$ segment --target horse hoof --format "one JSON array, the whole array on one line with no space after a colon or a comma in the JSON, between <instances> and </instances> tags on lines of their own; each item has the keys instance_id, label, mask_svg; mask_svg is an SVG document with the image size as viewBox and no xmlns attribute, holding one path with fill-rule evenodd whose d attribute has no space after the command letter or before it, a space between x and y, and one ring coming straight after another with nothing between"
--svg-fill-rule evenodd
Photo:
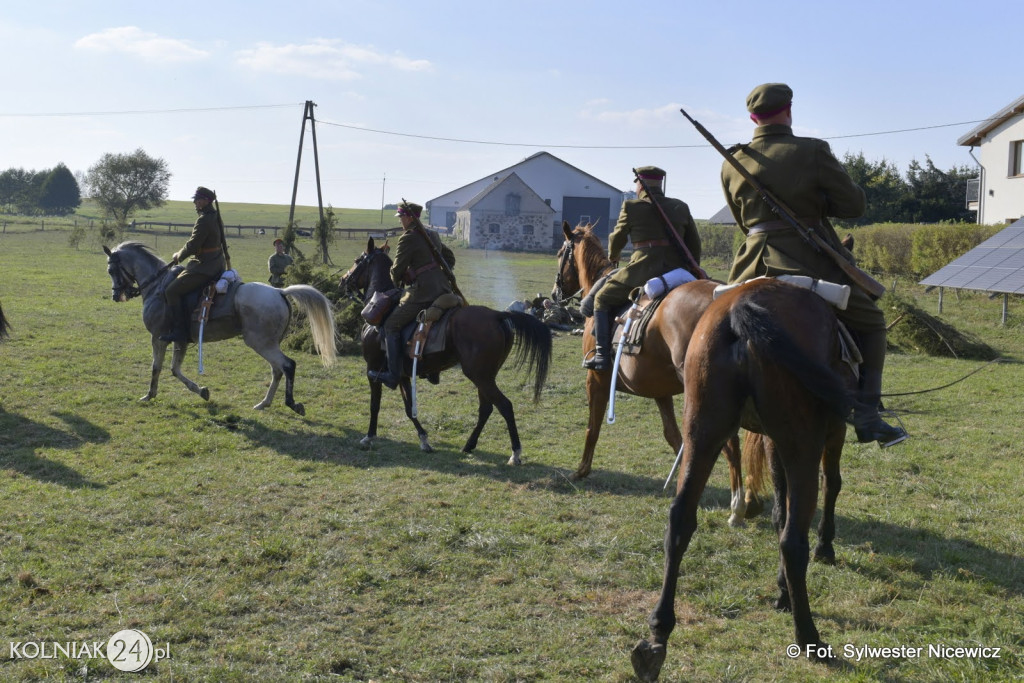
<instances>
[{"instance_id":1,"label":"horse hoof","mask_svg":"<svg viewBox=\"0 0 1024 683\"><path fill-rule=\"evenodd\" d=\"M305 411L304 404L300 403L297 403L291 406L294 412L301 416L305 416Z\"/></svg>"},{"instance_id":2,"label":"horse hoof","mask_svg":"<svg viewBox=\"0 0 1024 683\"><path fill-rule=\"evenodd\" d=\"M747 519L751 519L761 515L764 509L764 504L762 498L754 498L746 501L746 510L744 516Z\"/></svg>"},{"instance_id":3,"label":"horse hoof","mask_svg":"<svg viewBox=\"0 0 1024 683\"><path fill-rule=\"evenodd\" d=\"M522 464L521 451L514 451L510 458L507 462L507 464L513 466L517 466Z\"/></svg>"},{"instance_id":4,"label":"horse hoof","mask_svg":"<svg viewBox=\"0 0 1024 683\"><path fill-rule=\"evenodd\" d=\"M729 517L728 523L730 527L735 528L741 528L745 527L745 522L743 518L735 514L734 514Z\"/></svg>"},{"instance_id":5,"label":"horse hoof","mask_svg":"<svg viewBox=\"0 0 1024 683\"><path fill-rule=\"evenodd\" d=\"M372 445L375 438L368 435L362 438L359 443L361 447L366 448L370 448Z\"/></svg>"},{"instance_id":6,"label":"horse hoof","mask_svg":"<svg viewBox=\"0 0 1024 683\"><path fill-rule=\"evenodd\" d=\"M141 402L147 402L149 401L154 397L149 394L145 395L138 400Z\"/></svg>"},{"instance_id":7,"label":"horse hoof","mask_svg":"<svg viewBox=\"0 0 1024 683\"><path fill-rule=\"evenodd\" d=\"M205 387L201 387L199 394L202 399L208 402L210 395L209 389Z\"/></svg>"},{"instance_id":8,"label":"horse hoof","mask_svg":"<svg viewBox=\"0 0 1024 683\"><path fill-rule=\"evenodd\" d=\"M434 452L427 439L426 435L420 436L420 447L421 451L426 453L430 453Z\"/></svg>"},{"instance_id":9,"label":"horse hoof","mask_svg":"<svg viewBox=\"0 0 1024 683\"><path fill-rule=\"evenodd\" d=\"M814 561L829 565L835 565L836 559L834 549L826 548L820 546L815 548L813 555Z\"/></svg>"},{"instance_id":10,"label":"horse hoof","mask_svg":"<svg viewBox=\"0 0 1024 683\"><path fill-rule=\"evenodd\" d=\"M589 472L583 473L577 471L570 476L570 480L575 481L580 481L586 478L589 474Z\"/></svg>"},{"instance_id":11,"label":"horse hoof","mask_svg":"<svg viewBox=\"0 0 1024 683\"><path fill-rule=\"evenodd\" d=\"M630 657L634 672L641 681L656 681L659 676L667 654L665 645L650 642L646 640L640 640L633 649Z\"/></svg>"},{"instance_id":12,"label":"horse hoof","mask_svg":"<svg viewBox=\"0 0 1024 683\"><path fill-rule=\"evenodd\" d=\"M267 406L262 402L253 406L254 411L255 410L264 410Z\"/></svg>"}]
</instances>

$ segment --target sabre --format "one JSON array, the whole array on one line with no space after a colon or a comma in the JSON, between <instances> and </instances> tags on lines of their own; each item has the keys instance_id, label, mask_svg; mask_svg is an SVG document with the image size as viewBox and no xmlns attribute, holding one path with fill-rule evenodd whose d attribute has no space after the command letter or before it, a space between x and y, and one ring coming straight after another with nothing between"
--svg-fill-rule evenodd
<instances>
[{"instance_id":1,"label":"sabre","mask_svg":"<svg viewBox=\"0 0 1024 683\"><path fill-rule=\"evenodd\" d=\"M417 390L417 372L418 360L420 355L421 341L419 334L425 325L421 321L417 330L413 355L411 386L411 417L415 419L418 415Z\"/></svg>"},{"instance_id":2,"label":"sabre","mask_svg":"<svg viewBox=\"0 0 1024 683\"><path fill-rule=\"evenodd\" d=\"M674 462L667 478L663 487L663 491L667 489L672 479L674 474L680 463L683 454L684 444L681 444L678 452Z\"/></svg>"},{"instance_id":3,"label":"sabre","mask_svg":"<svg viewBox=\"0 0 1024 683\"><path fill-rule=\"evenodd\" d=\"M613 365L610 389L609 404L607 416L606 420L607 424L615 424L615 397L618 371L620 364L621 356L623 352L624 342L629 331L634 318L633 314L638 305L635 302L626 314L624 326L620 338Z\"/></svg>"},{"instance_id":4,"label":"sabre","mask_svg":"<svg viewBox=\"0 0 1024 683\"><path fill-rule=\"evenodd\" d=\"M198 372L201 376L204 374L203 351L203 339L205 323L205 317L201 317L198 338Z\"/></svg>"}]
</instances>

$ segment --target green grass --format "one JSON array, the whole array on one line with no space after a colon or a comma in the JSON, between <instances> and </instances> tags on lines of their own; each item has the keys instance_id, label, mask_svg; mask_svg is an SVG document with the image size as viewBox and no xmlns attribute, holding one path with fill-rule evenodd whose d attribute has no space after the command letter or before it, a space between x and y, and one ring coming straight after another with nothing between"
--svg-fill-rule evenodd
<instances>
[{"instance_id":1,"label":"green grass","mask_svg":"<svg viewBox=\"0 0 1024 683\"><path fill-rule=\"evenodd\" d=\"M377 445L364 451L368 395L362 362L352 356L325 370L313 356L297 355L296 400L306 403L307 417L296 416L278 399L266 412L251 411L270 381L267 365L237 339L206 346L207 404L165 372L155 401L138 403L148 384L150 348L138 301L115 305L98 244L68 247L67 232L23 229L0 235L0 301L14 329L0 357L0 680L82 680L125 680L106 660L8 659L9 641L104 641L121 628L140 628L172 655L146 669L147 680L632 681L628 650L642 637L661 584L662 542L670 498L660 490L671 461L652 402L619 395L616 425L605 426L589 480L569 482L580 454L586 407L578 337L558 335L551 378L538 405L529 402L529 379L507 370L498 379L514 402L524 446L524 466L510 468L508 434L494 414L473 456L459 452L476 418L475 390L456 370L445 374L439 387L420 383L420 413L437 452L422 454L395 392L385 392ZM723 463L712 474L680 581L676 627L662 680L1008 681L1022 678L1024 597L1020 388L1024 383L1024 313L1014 301L1008 326L999 326L1000 301L966 294L946 298L943 320L974 333L1008 359L942 391L891 398L914 438L888 451L849 442L844 454L835 566L812 565L808 581L816 624L832 646L1001 646L1001 659L854 659L829 667L784 656L793 634L791 618L772 609L778 554L767 514L738 530L728 528L728 476ZM459 285L473 302L503 308L509 301L551 291L554 256L457 250ZM891 354L884 389L901 392L933 387L963 376L980 362ZM270 248L265 237L229 236L233 263L246 280L264 280ZM143 234L165 258L180 247L184 234ZM331 254L342 269L364 246L356 239L338 241ZM899 284L933 314L936 297ZM194 348L184 370L196 377Z\"/></svg>"}]
</instances>

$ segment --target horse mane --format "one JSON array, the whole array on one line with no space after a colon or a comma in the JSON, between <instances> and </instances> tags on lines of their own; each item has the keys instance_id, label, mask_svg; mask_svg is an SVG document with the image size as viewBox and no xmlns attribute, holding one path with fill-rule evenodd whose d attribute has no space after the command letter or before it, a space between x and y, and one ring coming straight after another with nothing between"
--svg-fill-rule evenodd
<instances>
[{"instance_id":1,"label":"horse mane","mask_svg":"<svg viewBox=\"0 0 1024 683\"><path fill-rule=\"evenodd\" d=\"M138 241L125 241L115 247L114 251L120 251L122 250L138 252L146 259L156 267L158 267L162 264L162 260L158 257L150 246Z\"/></svg>"},{"instance_id":2,"label":"horse mane","mask_svg":"<svg viewBox=\"0 0 1024 683\"><path fill-rule=\"evenodd\" d=\"M608 265L610 261L600 240L594 233L595 224L588 224L577 226L573 233L581 237L579 244L581 251L582 271L593 274L595 280Z\"/></svg>"}]
</instances>

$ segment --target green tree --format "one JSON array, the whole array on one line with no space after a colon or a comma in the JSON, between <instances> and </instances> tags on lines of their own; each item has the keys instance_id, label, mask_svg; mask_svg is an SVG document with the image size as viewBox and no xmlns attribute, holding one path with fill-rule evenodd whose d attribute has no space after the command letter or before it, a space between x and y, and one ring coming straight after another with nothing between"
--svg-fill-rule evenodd
<instances>
[{"instance_id":1,"label":"green tree","mask_svg":"<svg viewBox=\"0 0 1024 683\"><path fill-rule=\"evenodd\" d=\"M867 161L862 152L856 155L845 153L842 163L853 180L864 189L866 196L866 210L860 218L841 221L845 225L868 225L878 223L903 220L901 213L909 190L898 169L893 163L883 158L880 162Z\"/></svg>"},{"instance_id":2,"label":"green tree","mask_svg":"<svg viewBox=\"0 0 1024 683\"><path fill-rule=\"evenodd\" d=\"M322 220L318 221L314 229L314 238L317 244L317 256L324 265L334 265L329 254L329 246L334 243L335 237L334 228L336 227L338 220L332 206L328 205Z\"/></svg>"},{"instance_id":3,"label":"green tree","mask_svg":"<svg viewBox=\"0 0 1024 683\"><path fill-rule=\"evenodd\" d=\"M138 210L146 210L164 205L168 192L168 185L171 175L164 160L151 157L140 148L129 154L105 154L87 173L87 183L91 197L121 226L126 225L131 214Z\"/></svg>"},{"instance_id":4,"label":"green tree","mask_svg":"<svg viewBox=\"0 0 1024 683\"><path fill-rule=\"evenodd\" d=\"M59 163L56 167L49 172L42 184L39 199L39 206L46 214L64 216L72 213L82 204L81 191L77 181L71 171L63 163Z\"/></svg>"},{"instance_id":5,"label":"green tree","mask_svg":"<svg viewBox=\"0 0 1024 683\"><path fill-rule=\"evenodd\" d=\"M935 223L943 221L965 222L974 220L974 214L967 209L965 200L967 180L977 176L976 172L968 167L954 167L949 171L942 171L935 166L927 154L923 166L915 159L910 162L907 174L909 197L907 201L908 221L920 223Z\"/></svg>"}]
</instances>

